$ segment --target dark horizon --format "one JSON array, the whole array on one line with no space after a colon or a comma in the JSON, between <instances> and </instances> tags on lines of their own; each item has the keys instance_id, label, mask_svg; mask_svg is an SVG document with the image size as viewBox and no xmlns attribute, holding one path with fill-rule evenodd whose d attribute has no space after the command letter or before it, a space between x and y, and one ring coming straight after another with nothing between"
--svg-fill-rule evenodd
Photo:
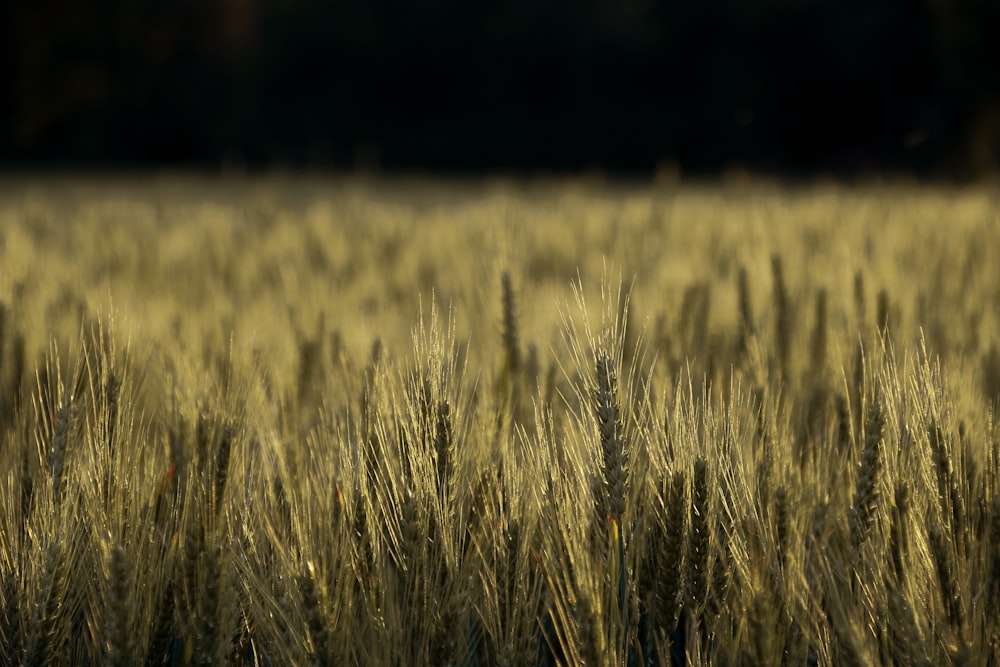
<instances>
[{"instance_id":1,"label":"dark horizon","mask_svg":"<svg viewBox=\"0 0 1000 667\"><path fill-rule=\"evenodd\" d=\"M109 1L88 11L66 0L0 9L5 44L0 83L11 103L0 107L0 165L4 170L194 168L361 170L400 173L578 172L593 169L624 175L652 174L666 166L705 177L736 169L786 175L884 173L959 179L994 173L1000 161L1000 47L1000 8L978 0L963 0L942 8L932 2L757 2L751 8L733 0L686 4L641 0L595 0L539 6L528 0L478 6L455 0L439 0L416 8L399 0L329 2L261 0L142 2Z\"/></svg>"}]
</instances>

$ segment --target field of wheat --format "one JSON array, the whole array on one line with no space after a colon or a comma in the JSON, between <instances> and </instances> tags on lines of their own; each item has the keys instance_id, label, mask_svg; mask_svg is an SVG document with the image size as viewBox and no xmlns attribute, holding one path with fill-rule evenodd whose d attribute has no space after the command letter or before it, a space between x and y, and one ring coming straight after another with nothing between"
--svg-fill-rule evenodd
<instances>
[{"instance_id":1,"label":"field of wheat","mask_svg":"<svg viewBox=\"0 0 1000 667\"><path fill-rule=\"evenodd\" d=\"M4 181L0 197L0 664L147 665L997 665L1000 660L1000 316L1000 192L988 189L748 185L610 185L598 182L454 183L273 178L242 181L158 179Z\"/></svg>"}]
</instances>

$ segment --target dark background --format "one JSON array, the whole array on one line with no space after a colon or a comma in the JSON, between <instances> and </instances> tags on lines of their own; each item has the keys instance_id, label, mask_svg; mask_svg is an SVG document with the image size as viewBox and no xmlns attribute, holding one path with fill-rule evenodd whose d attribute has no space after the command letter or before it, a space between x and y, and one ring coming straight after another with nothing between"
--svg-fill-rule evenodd
<instances>
[{"instance_id":1,"label":"dark background","mask_svg":"<svg viewBox=\"0 0 1000 667\"><path fill-rule=\"evenodd\" d=\"M687 174L713 175L735 167L770 173L851 175L896 172L939 178L970 179L994 172L1000 157L1000 3L993 0L698 0L680 3L646 0L127 0L20 0L0 10L0 164L4 168L144 167L368 169L464 173L516 170L576 171L597 168L611 173L651 174L666 164Z\"/></svg>"}]
</instances>

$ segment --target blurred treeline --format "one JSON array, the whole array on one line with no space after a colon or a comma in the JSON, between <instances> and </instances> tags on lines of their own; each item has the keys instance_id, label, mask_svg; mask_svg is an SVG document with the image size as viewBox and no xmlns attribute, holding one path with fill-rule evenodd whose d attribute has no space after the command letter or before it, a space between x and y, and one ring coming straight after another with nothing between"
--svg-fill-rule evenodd
<instances>
[{"instance_id":1,"label":"blurred treeline","mask_svg":"<svg viewBox=\"0 0 1000 667\"><path fill-rule=\"evenodd\" d=\"M6 167L87 164L134 166L161 164L465 170L602 168L641 173L674 164L688 173L713 174L735 166L774 172L852 174L869 170L967 177L996 171L1000 135L1000 5L990 0L784 0L675 2L612 0L471 2L464 0L107 0L100 2L47 1L9 3L0 12L0 97L0 160Z\"/></svg>"}]
</instances>

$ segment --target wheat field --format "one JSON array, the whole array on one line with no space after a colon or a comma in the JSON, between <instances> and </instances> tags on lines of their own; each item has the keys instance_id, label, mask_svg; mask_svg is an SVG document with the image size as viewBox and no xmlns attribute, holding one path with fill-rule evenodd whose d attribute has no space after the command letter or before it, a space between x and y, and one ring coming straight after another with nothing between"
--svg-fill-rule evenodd
<instances>
[{"instance_id":1,"label":"wheat field","mask_svg":"<svg viewBox=\"0 0 1000 667\"><path fill-rule=\"evenodd\" d=\"M1000 393L1000 192L986 187L787 185L765 183L627 185L588 180L522 183L272 177L242 180L167 177L5 179L0 193L0 664L40 665L991 665L1000 664L1000 438L995 421Z\"/></svg>"}]
</instances>

